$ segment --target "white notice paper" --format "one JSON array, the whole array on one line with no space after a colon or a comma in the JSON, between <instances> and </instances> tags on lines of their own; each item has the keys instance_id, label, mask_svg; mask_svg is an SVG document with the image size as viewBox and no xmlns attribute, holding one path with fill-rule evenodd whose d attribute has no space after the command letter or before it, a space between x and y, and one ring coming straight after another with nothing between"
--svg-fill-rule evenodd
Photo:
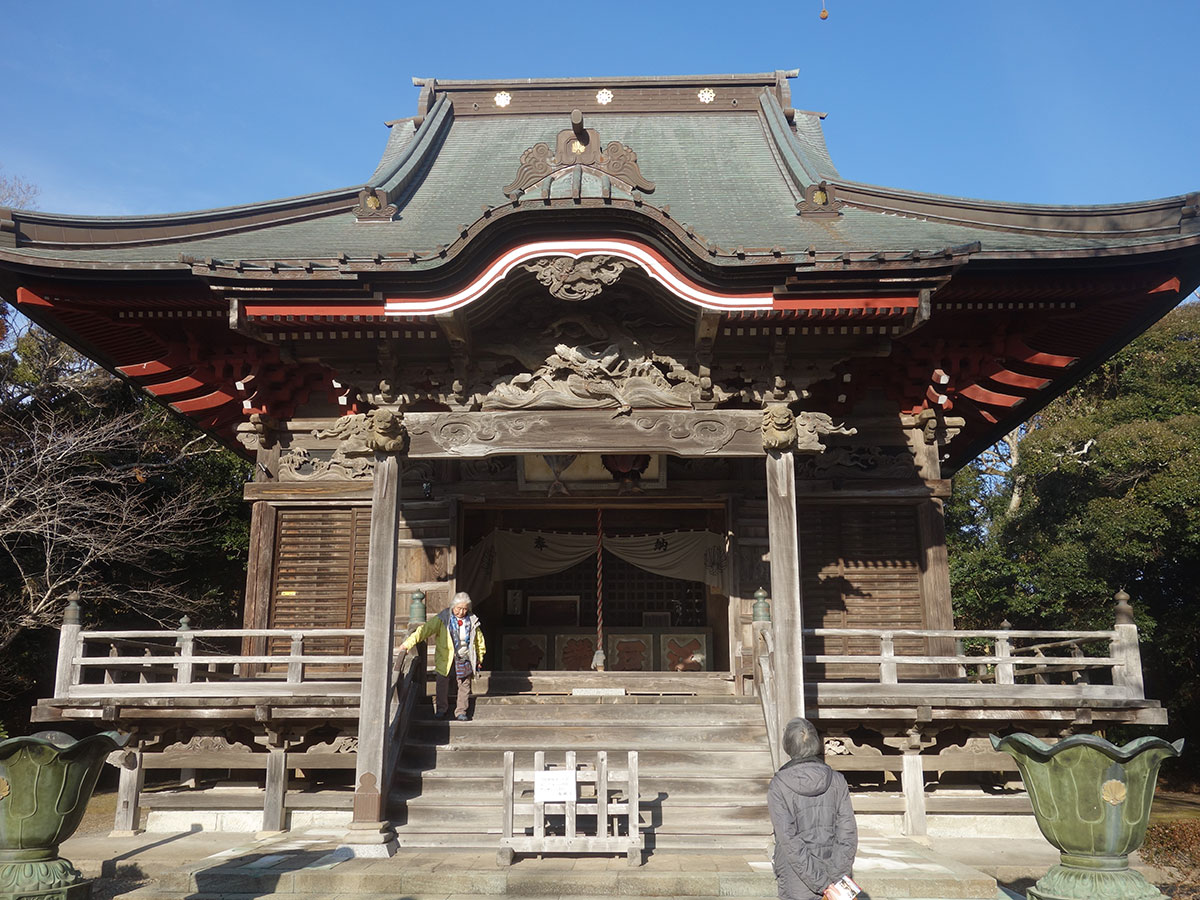
<instances>
[{"instance_id":1,"label":"white notice paper","mask_svg":"<svg viewBox=\"0 0 1200 900\"><path fill-rule=\"evenodd\" d=\"M575 772L566 770L551 770L534 773L534 799L535 803L558 802L563 802L576 799L576 783Z\"/></svg>"}]
</instances>

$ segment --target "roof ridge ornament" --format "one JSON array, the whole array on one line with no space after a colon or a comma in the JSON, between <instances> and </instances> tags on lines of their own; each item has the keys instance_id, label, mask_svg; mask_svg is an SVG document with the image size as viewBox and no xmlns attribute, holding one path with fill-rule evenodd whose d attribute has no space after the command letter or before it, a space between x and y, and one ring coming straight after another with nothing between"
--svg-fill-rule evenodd
<instances>
[{"instance_id":1,"label":"roof ridge ornament","mask_svg":"<svg viewBox=\"0 0 1200 900\"><path fill-rule=\"evenodd\" d=\"M824 181L807 186L804 191L804 199L796 202L795 206L799 215L808 218L834 218L841 215L840 209L845 203L837 198L833 187Z\"/></svg>"},{"instance_id":2,"label":"roof ridge ornament","mask_svg":"<svg viewBox=\"0 0 1200 900\"><path fill-rule=\"evenodd\" d=\"M358 221L392 221L397 212L397 206L389 202L386 190L368 187L359 190L358 206L352 211Z\"/></svg>"},{"instance_id":3,"label":"roof ridge ornament","mask_svg":"<svg viewBox=\"0 0 1200 900\"><path fill-rule=\"evenodd\" d=\"M652 193L656 186L643 176L638 165L636 151L618 141L613 141L601 149L600 135L596 129L584 127L582 111L574 109L571 114L571 127L558 132L554 156L547 142L540 142L522 152L517 173L513 181L502 189L506 196L514 199L547 176L570 166L587 166L629 185L631 189Z\"/></svg>"}]
</instances>

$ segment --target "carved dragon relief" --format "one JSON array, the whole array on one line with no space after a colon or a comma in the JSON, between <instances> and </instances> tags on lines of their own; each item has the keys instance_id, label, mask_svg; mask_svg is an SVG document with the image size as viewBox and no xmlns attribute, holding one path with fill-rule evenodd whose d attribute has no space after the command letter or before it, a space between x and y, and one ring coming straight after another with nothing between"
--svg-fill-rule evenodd
<instances>
[{"instance_id":1,"label":"carved dragon relief","mask_svg":"<svg viewBox=\"0 0 1200 900\"><path fill-rule=\"evenodd\" d=\"M484 341L477 333L469 350L422 356L384 345L374 369L347 373L349 380L377 385L376 391L364 394L369 402L402 410L615 409L624 414L634 409L712 408L728 405L759 409L763 404L801 402L810 385L833 377L835 367L849 351L836 349L826 355L790 354L783 338L769 353L751 351L714 357L711 347L698 346L692 333L670 314L647 305L643 294L619 284L605 292L603 311L585 300L629 270L621 260L596 256L578 260L549 257L527 267L556 295L580 304L577 312L566 315L533 293L514 297L502 316L491 321Z\"/></svg>"},{"instance_id":2,"label":"carved dragon relief","mask_svg":"<svg viewBox=\"0 0 1200 900\"><path fill-rule=\"evenodd\" d=\"M589 299L601 293L604 286L614 284L620 276L633 263L610 256L598 255L577 260L570 257L548 257L536 260L530 264L525 264L520 267L533 273L539 282L547 287L551 295L559 299L574 302Z\"/></svg>"},{"instance_id":3,"label":"carved dragon relief","mask_svg":"<svg viewBox=\"0 0 1200 900\"><path fill-rule=\"evenodd\" d=\"M565 317L551 324L545 334L572 339L556 341L543 362L531 371L496 380L480 400L483 410L522 409L614 408L625 415L635 407L688 408L700 396L700 377L673 356L657 353L648 348L625 327L603 315Z\"/></svg>"}]
</instances>

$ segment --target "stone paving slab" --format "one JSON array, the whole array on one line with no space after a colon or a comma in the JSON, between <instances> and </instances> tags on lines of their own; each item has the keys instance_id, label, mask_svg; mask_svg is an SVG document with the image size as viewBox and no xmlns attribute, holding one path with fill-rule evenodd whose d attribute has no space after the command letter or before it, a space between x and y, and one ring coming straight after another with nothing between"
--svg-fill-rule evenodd
<instances>
[{"instance_id":1,"label":"stone paving slab","mask_svg":"<svg viewBox=\"0 0 1200 900\"><path fill-rule=\"evenodd\" d=\"M607 897L765 898L777 896L771 864L761 853L664 851L649 853L641 867L630 867L623 856L518 856L512 866L498 866L495 851L427 851L402 849L390 859L353 858L341 842L342 832L302 832L261 836L192 832L175 835L146 835L117 839L87 837L66 842L62 852L87 874L110 874L120 867L138 867L154 883L122 896L131 900L198 900L204 898L277 897L289 900L339 897L438 900L478 900L486 896L572 899ZM912 840L863 833L854 874L871 900L995 900L998 888L994 877Z\"/></svg>"}]
</instances>

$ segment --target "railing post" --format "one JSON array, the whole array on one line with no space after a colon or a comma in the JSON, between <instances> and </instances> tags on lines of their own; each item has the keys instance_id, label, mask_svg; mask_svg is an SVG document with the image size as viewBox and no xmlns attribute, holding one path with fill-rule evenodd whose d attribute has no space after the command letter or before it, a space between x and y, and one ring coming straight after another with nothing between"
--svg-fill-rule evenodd
<instances>
[{"instance_id":1,"label":"railing post","mask_svg":"<svg viewBox=\"0 0 1200 900\"><path fill-rule=\"evenodd\" d=\"M995 683L1011 685L1015 683L1014 676L1014 664L1010 662L997 662L995 669ZM1011 641L1006 635L998 635L995 642L995 656L999 659L1011 658ZM1005 631L1011 630L1012 626L1006 618L1001 624L1001 629Z\"/></svg>"},{"instance_id":2,"label":"railing post","mask_svg":"<svg viewBox=\"0 0 1200 900\"><path fill-rule=\"evenodd\" d=\"M963 639L957 637L954 641L954 652L955 656L961 658L957 664L957 676L963 679L967 679L967 673L966 666L962 659L965 655L965 645ZM977 669L976 674L979 674Z\"/></svg>"},{"instance_id":3,"label":"railing post","mask_svg":"<svg viewBox=\"0 0 1200 900\"><path fill-rule=\"evenodd\" d=\"M1076 668L1071 671L1072 684L1089 684L1090 680L1086 668ZM1073 642L1070 647L1070 651L1072 658L1081 659L1085 658L1085 654L1082 648L1078 642Z\"/></svg>"},{"instance_id":4,"label":"railing post","mask_svg":"<svg viewBox=\"0 0 1200 900\"><path fill-rule=\"evenodd\" d=\"M923 765L921 754L921 734L916 728L910 730L908 744L903 748L901 782L904 800L903 833L907 835L923 835L927 833L927 823Z\"/></svg>"},{"instance_id":5,"label":"railing post","mask_svg":"<svg viewBox=\"0 0 1200 900\"><path fill-rule=\"evenodd\" d=\"M304 638L302 632L293 632L291 636L290 649L289 653L292 658L288 662L286 679L289 684L297 684L303 681L304 662L297 658L303 656L303 642Z\"/></svg>"},{"instance_id":6,"label":"railing post","mask_svg":"<svg viewBox=\"0 0 1200 900\"><path fill-rule=\"evenodd\" d=\"M1116 608L1115 638L1110 644L1110 657L1121 660L1120 664L1113 666L1112 677L1114 685L1124 687L1129 699L1144 699L1145 693L1137 626L1134 624L1133 611L1129 602L1130 597L1123 589L1115 594Z\"/></svg>"},{"instance_id":7,"label":"railing post","mask_svg":"<svg viewBox=\"0 0 1200 900\"><path fill-rule=\"evenodd\" d=\"M894 635L890 632L882 632L880 636L880 657L879 672L881 684L897 684L898 682L894 643Z\"/></svg>"},{"instance_id":8,"label":"railing post","mask_svg":"<svg viewBox=\"0 0 1200 900\"><path fill-rule=\"evenodd\" d=\"M185 615L181 618L176 640L179 653L179 661L176 665L177 671L177 685L191 684L193 680L194 635L190 634L190 618Z\"/></svg>"},{"instance_id":9,"label":"railing post","mask_svg":"<svg viewBox=\"0 0 1200 900\"><path fill-rule=\"evenodd\" d=\"M128 749L113 755L120 759L117 804L114 819L114 827L109 837L127 837L141 833L140 822L140 794L144 785L144 774L143 757L141 749Z\"/></svg>"},{"instance_id":10,"label":"railing post","mask_svg":"<svg viewBox=\"0 0 1200 900\"><path fill-rule=\"evenodd\" d=\"M79 680L79 667L73 662L77 656L82 656L83 649L82 644L79 598L79 593L73 591L68 596L68 603L64 612L60 633L55 683L55 698L68 697L72 685L77 684Z\"/></svg>"}]
</instances>

